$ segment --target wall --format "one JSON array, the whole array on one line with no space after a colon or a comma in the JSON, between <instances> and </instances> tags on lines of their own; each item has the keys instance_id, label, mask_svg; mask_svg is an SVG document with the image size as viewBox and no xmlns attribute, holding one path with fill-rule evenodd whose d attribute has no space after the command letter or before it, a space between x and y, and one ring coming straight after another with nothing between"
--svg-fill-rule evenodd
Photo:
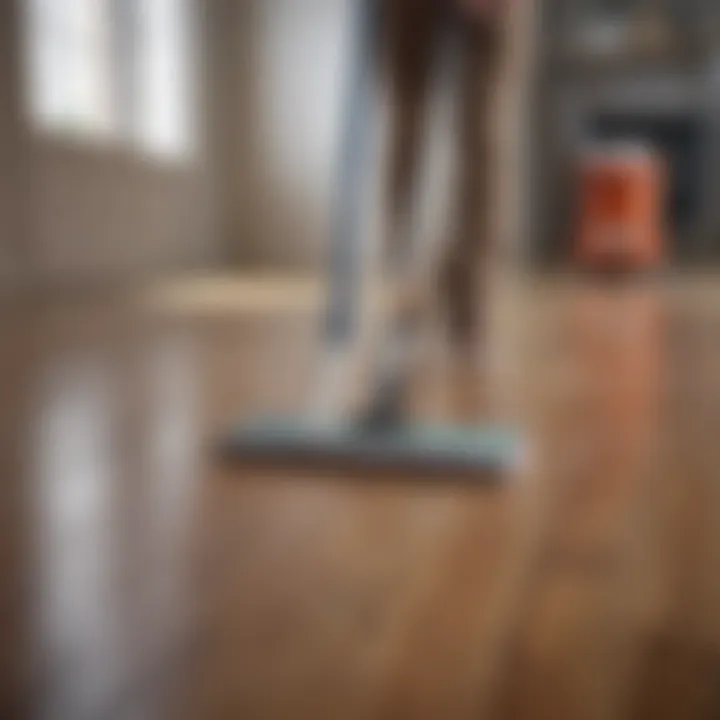
<instances>
[{"instance_id":1,"label":"wall","mask_svg":"<svg viewBox=\"0 0 720 720\"><path fill-rule=\"evenodd\" d=\"M535 221L537 210L533 193L533 177L538 171L534 164L535 146L535 128L538 117L537 107L538 63L543 0L525 0L509 4L508 27L505 62L500 80L498 114L497 118L499 147L498 168L499 186L497 222L502 256L513 264L522 265L531 261L536 234Z\"/></svg>"},{"instance_id":2,"label":"wall","mask_svg":"<svg viewBox=\"0 0 720 720\"><path fill-rule=\"evenodd\" d=\"M90 279L211 264L217 251L212 225L210 197L206 173L198 166L162 166L120 150L76 146L55 142L35 140L30 153L30 204L33 210L33 273L38 281L47 282Z\"/></svg>"},{"instance_id":3,"label":"wall","mask_svg":"<svg viewBox=\"0 0 720 720\"><path fill-rule=\"evenodd\" d=\"M22 127L20 115L20 95L18 81L18 55L17 36L13 29L17 26L16 4L9 0L0 4L0 287L14 285L18 280L27 248L27 236L25 224L28 215L26 205L26 149L26 138Z\"/></svg>"},{"instance_id":4,"label":"wall","mask_svg":"<svg viewBox=\"0 0 720 720\"><path fill-rule=\"evenodd\" d=\"M213 36L215 158L220 169L224 235L228 257L240 264L308 266L316 261L323 246L332 181L344 66L347 11L353 0L247 0L241 3L230 0L216 0L211 4Z\"/></svg>"},{"instance_id":5,"label":"wall","mask_svg":"<svg viewBox=\"0 0 720 720\"><path fill-rule=\"evenodd\" d=\"M347 45L348 15L352 0L197 0L206 24L207 66L202 74L204 93L201 104L210 107L209 154L202 153L193 167L160 166L121 150L76 145L30 136L21 123L17 78L19 49L13 2L0 3L0 68L0 98L0 122L0 280L9 275L54 282L215 263L308 266L317 262L327 237L327 221L334 176L338 124ZM514 140L522 130L516 126L502 145L516 155L500 182L509 189L501 205L506 235L521 232L517 207L523 200L517 182L524 153ZM519 118L517 93L512 92L506 116ZM527 61L515 61L515 76L522 77Z\"/></svg>"},{"instance_id":6,"label":"wall","mask_svg":"<svg viewBox=\"0 0 720 720\"><path fill-rule=\"evenodd\" d=\"M213 222L211 174L203 141L193 161L185 165L151 162L124 148L70 142L66 139L31 132L23 121L20 85L22 74L21 20L17 1L0 4L0 213L0 277L29 285L97 281L140 273L213 264L218 256L218 238ZM203 26L197 25L200 38Z\"/></svg>"}]
</instances>

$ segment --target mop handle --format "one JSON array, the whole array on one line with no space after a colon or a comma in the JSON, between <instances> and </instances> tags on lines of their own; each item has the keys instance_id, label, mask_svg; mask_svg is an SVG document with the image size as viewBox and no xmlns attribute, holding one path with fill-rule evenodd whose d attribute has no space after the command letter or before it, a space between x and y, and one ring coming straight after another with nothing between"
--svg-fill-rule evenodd
<instances>
[{"instance_id":1,"label":"mop handle","mask_svg":"<svg viewBox=\"0 0 720 720\"><path fill-rule=\"evenodd\" d=\"M363 247L363 198L371 151L372 119L375 59L379 33L380 16L382 0L351 0L353 11L350 67L344 99L336 185L332 208L329 266L329 282L325 330L327 343L331 346L343 346L351 343L357 333L360 319Z\"/></svg>"}]
</instances>

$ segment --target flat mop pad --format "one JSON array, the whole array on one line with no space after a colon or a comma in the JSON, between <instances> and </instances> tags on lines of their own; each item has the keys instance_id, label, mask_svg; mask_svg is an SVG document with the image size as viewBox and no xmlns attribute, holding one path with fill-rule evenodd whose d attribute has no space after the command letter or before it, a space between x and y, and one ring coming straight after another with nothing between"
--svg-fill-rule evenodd
<instances>
[{"instance_id":1,"label":"flat mop pad","mask_svg":"<svg viewBox=\"0 0 720 720\"><path fill-rule=\"evenodd\" d=\"M406 424L380 430L369 429L350 423L323 425L302 419L270 420L239 427L226 441L224 448L231 457L239 459L297 463L350 465L368 469L405 469L413 471L479 473L503 472L518 467L523 458L522 445L518 435L503 428L429 426Z\"/></svg>"}]
</instances>

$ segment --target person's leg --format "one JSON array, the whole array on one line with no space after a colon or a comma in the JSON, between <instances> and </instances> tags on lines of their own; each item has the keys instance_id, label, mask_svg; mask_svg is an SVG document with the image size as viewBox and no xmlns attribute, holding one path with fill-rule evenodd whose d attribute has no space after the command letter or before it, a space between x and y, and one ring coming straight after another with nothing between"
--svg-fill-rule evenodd
<instances>
[{"instance_id":1,"label":"person's leg","mask_svg":"<svg viewBox=\"0 0 720 720\"><path fill-rule=\"evenodd\" d=\"M391 281L391 291L378 335L378 346L371 373L373 390L363 418L366 426L374 429L397 425L406 411L406 399L412 375L413 347L422 310L422 294L416 283L413 252L415 207L414 203L424 135L427 105L445 0L387 0L384 63L385 76L389 87L390 119L386 195L383 205L383 244L385 270Z\"/></svg>"},{"instance_id":2,"label":"person's leg","mask_svg":"<svg viewBox=\"0 0 720 720\"><path fill-rule=\"evenodd\" d=\"M491 166L492 152L491 123L493 115L491 104L500 58L501 37L499 28L470 20L458 20L459 52L459 101L457 143L457 185L455 189L454 216L451 221L451 233L441 274L441 300L446 308L451 338L460 345L468 344L483 333L483 314L485 309L486 269L489 248L490 208L493 170Z\"/></svg>"},{"instance_id":3,"label":"person's leg","mask_svg":"<svg viewBox=\"0 0 720 720\"><path fill-rule=\"evenodd\" d=\"M402 261L411 250L406 244L412 242L410 222L413 212L412 207L420 162L426 115L426 107L443 15L443 0L387 0L389 4L387 29L386 62L391 104L387 220L386 242L390 245L386 249L391 258Z\"/></svg>"}]
</instances>

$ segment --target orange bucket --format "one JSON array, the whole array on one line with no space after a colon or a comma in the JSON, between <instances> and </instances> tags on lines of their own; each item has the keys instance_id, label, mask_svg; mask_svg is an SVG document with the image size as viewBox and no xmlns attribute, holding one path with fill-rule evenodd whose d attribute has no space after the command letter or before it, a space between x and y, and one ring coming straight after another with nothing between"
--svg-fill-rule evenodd
<instances>
[{"instance_id":1,"label":"orange bucket","mask_svg":"<svg viewBox=\"0 0 720 720\"><path fill-rule=\"evenodd\" d=\"M664 261L665 233L666 170L661 157L649 148L630 147L596 151L582 160L580 170L580 219L575 252L578 263L583 267L595 270L640 270L659 266Z\"/></svg>"}]
</instances>

